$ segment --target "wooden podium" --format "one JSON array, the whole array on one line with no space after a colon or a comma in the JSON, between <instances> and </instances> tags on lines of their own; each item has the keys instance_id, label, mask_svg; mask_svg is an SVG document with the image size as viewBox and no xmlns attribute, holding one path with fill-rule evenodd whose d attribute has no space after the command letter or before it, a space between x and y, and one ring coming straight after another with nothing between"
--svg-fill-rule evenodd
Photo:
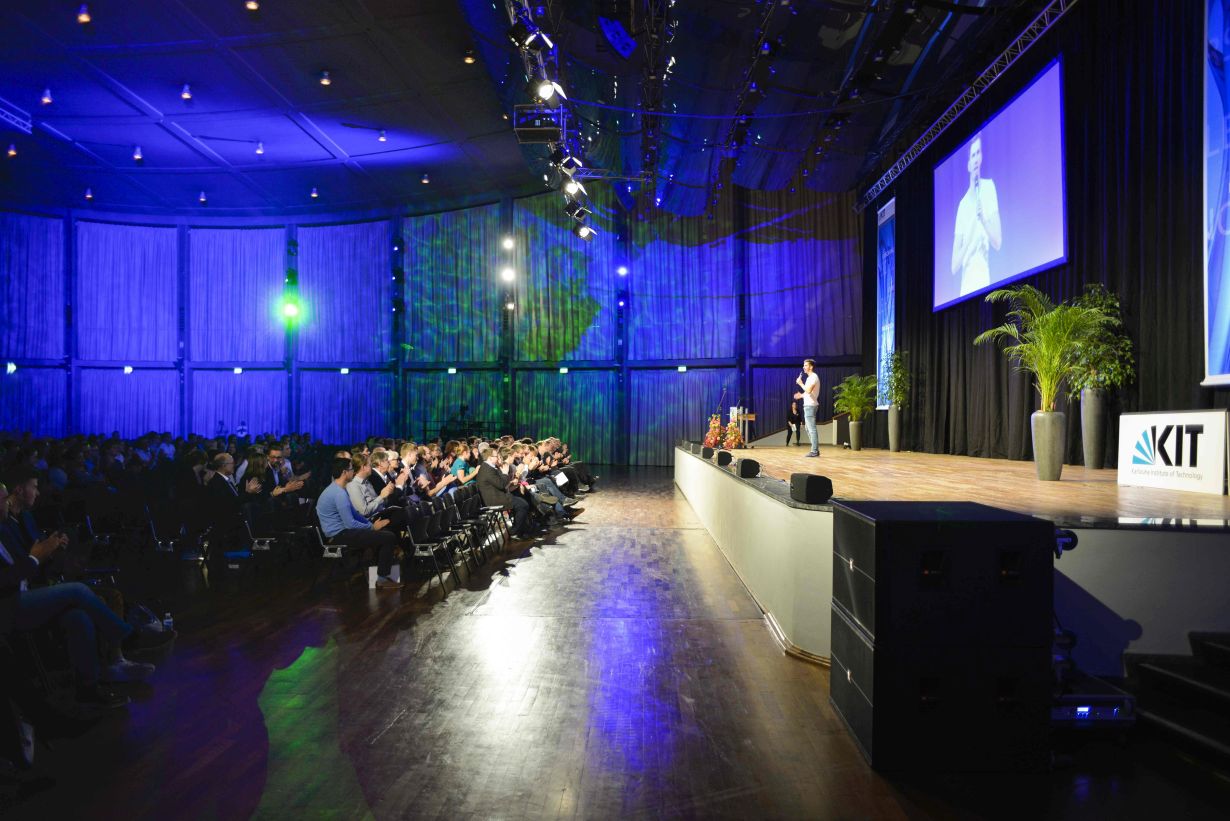
<instances>
[{"instance_id":1,"label":"wooden podium","mask_svg":"<svg viewBox=\"0 0 1230 821\"><path fill-rule=\"evenodd\" d=\"M747 446L748 438L748 422L754 422L757 418L755 413L749 413L745 411L735 416L732 420L738 424L741 436L745 447Z\"/></svg>"}]
</instances>

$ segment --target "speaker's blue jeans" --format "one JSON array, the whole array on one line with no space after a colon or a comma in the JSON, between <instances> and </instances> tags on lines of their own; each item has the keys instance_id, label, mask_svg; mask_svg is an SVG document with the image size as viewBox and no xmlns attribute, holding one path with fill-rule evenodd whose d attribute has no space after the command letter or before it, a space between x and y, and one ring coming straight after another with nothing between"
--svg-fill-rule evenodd
<instances>
[{"instance_id":1,"label":"speaker's blue jeans","mask_svg":"<svg viewBox=\"0 0 1230 821\"><path fill-rule=\"evenodd\" d=\"M816 424L816 417L817 405L805 405L803 409L806 428L809 439L811 453L818 453L818 434Z\"/></svg>"}]
</instances>

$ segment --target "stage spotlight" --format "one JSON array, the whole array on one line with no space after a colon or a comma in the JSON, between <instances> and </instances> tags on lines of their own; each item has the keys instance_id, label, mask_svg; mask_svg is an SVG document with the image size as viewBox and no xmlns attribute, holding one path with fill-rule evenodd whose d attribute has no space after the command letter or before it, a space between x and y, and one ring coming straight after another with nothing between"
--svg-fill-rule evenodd
<instances>
[{"instance_id":1,"label":"stage spotlight","mask_svg":"<svg viewBox=\"0 0 1230 821\"><path fill-rule=\"evenodd\" d=\"M285 320L293 320L299 317L301 310L297 299L292 296L288 296L283 298L280 309L281 314Z\"/></svg>"},{"instance_id":2,"label":"stage spotlight","mask_svg":"<svg viewBox=\"0 0 1230 821\"><path fill-rule=\"evenodd\" d=\"M319 75L319 83L324 86L328 86L332 84L332 79L328 70L322 70Z\"/></svg>"},{"instance_id":3,"label":"stage spotlight","mask_svg":"<svg viewBox=\"0 0 1230 821\"><path fill-rule=\"evenodd\" d=\"M312 187L310 194L310 197L314 199L319 197L318 189L316 187Z\"/></svg>"},{"instance_id":4,"label":"stage spotlight","mask_svg":"<svg viewBox=\"0 0 1230 821\"><path fill-rule=\"evenodd\" d=\"M592 241L597 231L590 226L578 222L572 229L574 234L586 242Z\"/></svg>"},{"instance_id":5,"label":"stage spotlight","mask_svg":"<svg viewBox=\"0 0 1230 821\"><path fill-rule=\"evenodd\" d=\"M206 193L202 190L199 194L198 200L200 204L205 205L207 201Z\"/></svg>"},{"instance_id":6,"label":"stage spotlight","mask_svg":"<svg viewBox=\"0 0 1230 821\"><path fill-rule=\"evenodd\" d=\"M430 183L430 179L428 173L423 173L420 180L421 184L426 185Z\"/></svg>"},{"instance_id":7,"label":"stage spotlight","mask_svg":"<svg viewBox=\"0 0 1230 821\"><path fill-rule=\"evenodd\" d=\"M126 375L131 375L134 370L132 366L127 366L127 365L123 367L123 373Z\"/></svg>"},{"instance_id":8,"label":"stage spotlight","mask_svg":"<svg viewBox=\"0 0 1230 821\"><path fill-rule=\"evenodd\" d=\"M512 282L515 278L515 272L513 268L509 267L504 267L500 273L501 279L506 282Z\"/></svg>"},{"instance_id":9,"label":"stage spotlight","mask_svg":"<svg viewBox=\"0 0 1230 821\"><path fill-rule=\"evenodd\" d=\"M49 88L45 88L40 98L41 105L48 105L52 104L53 100L51 93Z\"/></svg>"},{"instance_id":10,"label":"stage spotlight","mask_svg":"<svg viewBox=\"0 0 1230 821\"><path fill-rule=\"evenodd\" d=\"M515 303L513 302L507 302L505 306L507 311L514 311L515 309Z\"/></svg>"},{"instance_id":11,"label":"stage spotlight","mask_svg":"<svg viewBox=\"0 0 1230 821\"><path fill-rule=\"evenodd\" d=\"M517 48L538 51L545 49L553 49L554 45L549 36L532 22L525 19L519 19L508 31L508 36L510 40Z\"/></svg>"},{"instance_id":12,"label":"stage spotlight","mask_svg":"<svg viewBox=\"0 0 1230 821\"><path fill-rule=\"evenodd\" d=\"M238 375L242 374L243 372L243 368L241 367L237 367L233 368L233 374Z\"/></svg>"},{"instance_id":13,"label":"stage spotlight","mask_svg":"<svg viewBox=\"0 0 1230 821\"><path fill-rule=\"evenodd\" d=\"M572 200L567 203L564 210L567 215L573 219L578 221L582 221L593 212L578 200Z\"/></svg>"},{"instance_id":14,"label":"stage spotlight","mask_svg":"<svg viewBox=\"0 0 1230 821\"><path fill-rule=\"evenodd\" d=\"M628 267L620 265L617 269L617 274L620 276L626 276L628 273Z\"/></svg>"},{"instance_id":15,"label":"stage spotlight","mask_svg":"<svg viewBox=\"0 0 1230 821\"><path fill-rule=\"evenodd\" d=\"M571 177L570 177L564 182L563 189L565 193L571 196L576 196L578 193L587 195L587 192L583 185L577 180Z\"/></svg>"},{"instance_id":16,"label":"stage spotlight","mask_svg":"<svg viewBox=\"0 0 1230 821\"><path fill-rule=\"evenodd\" d=\"M379 142L387 142L387 135L384 129L380 130L377 138Z\"/></svg>"},{"instance_id":17,"label":"stage spotlight","mask_svg":"<svg viewBox=\"0 0 1230 821\"><path fill-rule=\"evenodd\" d=\"M682 373L686 373L688 369L686 365L681 365L677 367L677 372Z\"/></svg>"},{"instance_id":18,"label":"stage spotlight","mask_svg":"<svg viewBox=\"0 0 1230 821\"><path fill-rule=\"evenodd\" d=\"M342 375L347 375L350 373L350 369L348 368L343 367L342 369L341 367L339 373Z\"/></svg>"},{"instance_id":19,"label":"stage spotlight","mask_svg":"<svg viewBox=\"0 0 1230 821\"><path fill-rule=\"evenodd\" d=\"M564 148L560 147L555 149L550 156L551 163L557 166L563 171L569 174L582 167L583 163L581 159Z\"/></svg>"},{"instance_id":20,"label":"stage spotlight","mask_svg":"<svg viewBox=\"0 0 1230 821\"><path fill-rule=\"evenodd\" d=\"M9 375L15 374L19 368L15 363L10 361L6 365L6 373Z\"/></svg>"},{"instance_id":21,"label":"stage spotlight","mask_svg":"<svg viewBox=\"0 0 1230 821\"><path fill-rule=\"evenodd\" d=\"M246 0L245 4L245 8L250 11L258 11L260 7L258 0Z\"/></svg>"},{"instance_id":22,"label":"stage spotlight","mask_svg":"<svg viewBox=\"0 0 1230 821\"><path fill-rule=\"evenodd\" d=\"M143 161L143 153L141 147L138 145L134 147L133 158L134 161L139 162Z\"/></svg>"},{"instance_id":23,"label":"stage spotlight","mask_svg":"<svg viewBox=\"0 0 1230 821\"><path fill-rule=\"evenodd\" d=\"M265 151L263 143L258 141L255 151L256 155L264 155Z\"/></svg>"},{"instance_id":24,"label":"stage spotlight","mask_svg":"<svg viewBox=\"0 0 1230 821\"><path fill-rule=\"evenodd\" d=\"M453 375L457 374L457 368L455 367L450 367L446 370L448 374Z\"/></svg>"},{"instance_id":25,"label":"stage spotlight","mask_svg":"<svg viewBox=\"0 0 1230 821\"><path fill-rule=\"evenodd\" d=\"M6 152L8 157L14 157L18 154L15 144L10 144Z\"/></svg>"},{"instance_id":26,"label":"stage spotlight","mask_svg":"<svg viewBox=\"0 0 1230 821\"><path fill-rule=\"evenodd\" d=\"M91 22L92 18L87 4L82 4L79 8L76 19L78 23L84 25Z\"/></svg>"},{"instance_id":27,"label":"stage spotlight","mask_svg":"<svg viewBox=\"0 0 1230 821\"><path fill-rule=\"evenodd\" d=\"M560 367L559 369L559 373L562 374L568 374L569 372L569 368L567 367Z\"/></svg>"},{"instance_id":28,"label":"stage spotlight","mask_svg":"<svg viewBox=\"0 0 1230 821\"><path fill-rule=\"evenodd\" d=\"M476 61L476 56L474 50L469 49L464 52L463 58L463 62L468 65L473 65Z\"/></svg>"},{"instance_id":29,"label":"stage spotlight","mask_svg":"<svg viewBox=\"0 0 1230 821\"><path fill-rule=\"evenodd\" d=\"M185 101L190 101L193 95L189 84L185 83L182 88L181 93L181 99Z\"/></svg>"},{"instance_id":30,"label":"stage spotlight","mask_svg":"<svg viewBox=\"0 0 1230 821\"><path fill-rule=\"evenodd\" d=\"M505 250L512 250L515 246L515 242L513 237L509 236L505 236L502 240L502 248Z\"/></svg>"},{"instance_id":31,"label":"stage spotlight","mask_svg":"<svg viewBox=\"0 0 1230 821\"><path fill-rule=\"evenodd\" d=\"M88 201L92 201L93 197L92 189L87 188L85 194L85 199Z\"/></svg>"}]
</instances>

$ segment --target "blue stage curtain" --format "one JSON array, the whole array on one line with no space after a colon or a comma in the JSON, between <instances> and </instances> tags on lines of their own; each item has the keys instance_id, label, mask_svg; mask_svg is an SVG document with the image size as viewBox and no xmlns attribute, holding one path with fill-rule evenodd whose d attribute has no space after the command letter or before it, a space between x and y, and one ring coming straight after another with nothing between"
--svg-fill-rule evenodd
<instances>
[{"instance_id":1,"label":"blue stage curtain","mask_svg":"<svg viewBox=\"0 0 1230 821\"><path fill-rule=\"evenodd\" d=\"M301 363L383 364L391 358L393 316L391 261L392 235L388 221L299 228L297 258L304 313L299 322L297 356Z\"/></svg>"},{"instance_id":2,"label":"blue stage curtain","mask_svg":"<svg viewBox=\"0 0 1230 821\"><path fill-rule=\"evenodd\" d=\"M65 305L64 220L0 212L0 357L7 359L55 359L65 356Z\"/></svg>"},{"instance_id":3,"label":"blue stage curtain","mask_svg":"<svg viewBox=\"0 0 1230 821\"><path fill-rule=\"evenodd\" d=\"M794 393L800 392L794 380L803 372L801 366L769 367L752 367L752 398L749 408L758 415L750 434L753 438L767 435L785 428L787 414ZM860 372L858 366L821 366L815 371L819 381L819 407L816 420L821 421L833 417L833 388L846 376ZM802 415L802 404L800 399L799 411Z\"/></svg>"},{"instance_id":4,"label":"blue stage curtain","mask_svg":"<svg viewBox=\"0 0 1230 821\"><path fill-rule=\"evenodd\" d=\"M455 415L462 403L469 406L468 417L486 433L499 436L505 432L502 374L497 371L461 371L451 375L441 371L405 372L404 377L406 417L401 428L395 434L418 441L438 435L442 423Z\"/></svg>"},{"instance_id":5,"label":"blue stage curtain","mask_svg":"<svg viewBox=\"0 0 1230 821\"><path fill-rule=\"evenodd\" d=\"M636 465L668 465L673 463L673 449L678 439L701 439L707 431L709 416L717 410L719 401L724 406L721 410L724 425L729 407L736 403L737 370L731 369L694 369L682 373L672 370L635 370L631 372L629 390L630 463Z\"/></svg>"},{"instance_id":6,"label":"blue stage curtain","mask_svg":"<svg viewBox=\"0 0 1230 821\"><path fill-rule=\"evenodd\" d=\"M281 434L289 432L288 391L288 373L280 370L246 370L240 374L235 374L230 370L193 370L192 375L192 401L189 413L191 432L212 437L220 434L237 433L241 426L251 435L265 433Z\"/></svg>"},{"instance_id":7,"label":"blue stage curtain","mask_svg":"<svg viewBox=\"0 0 1230 821\"><path fill-rule=\"evenodd\" d=\"M630 291L628 349L631 360L729 358L735 356L738 313L735 275L736 242L730 234L728 217L711 221L701 218L673 218L661 214L655 220L633 223L632 259L629 264L628 287Z\"/></svg>"},{"instance_id":8,"label":"blue stage curtain","mask_svg":"<svg viewBox=\"0 0 1230 821\"><path fill-rule=\"evenodd\" d=\"M192 228L189 233L189 358L195 362L261 362L282 361L285 355L285 327L277 313L283 286L286 248L285 229L212 229Z\"/></svg>"},{"instance_id":9,"label":"blue stage curtain","mask_svg":"<svg viewBox=\"0 0 1230 821\"><path fill-rule=\"evenodd\" d=\"M561 199L557 193L517 200L514 205L514 233L518 243L515 253L517 275L515 323L517 360L528 362L557 362L561 360L610 360L616 358L616 288L619 243L614 231L601 231L588 243L571 234L571 222L561 212ZM607 211L605 201L613 199L596 188L592 204L596 211Z\"/></svg>"},{"instance_id":10,"label":"blue stage curtain","mask_svg":"<svg viewBox=\"0 0 1230 821\"><path fill-rule=\"evenodd\" d=\"M180 376L178 371L169 369L137 369L131 374L124 374L121 368L84 368L78 371L77 400L78 433L108 435L117 430L122 438L134 438L149 432L169 432L176 436L180 433L179 404Z\"/></svg>"},{"instance_id":11,"label":"blue stage curtain","mask_svg":"<svg viewBox=\"0 0 1230 821\"><path fill-rule=\"evenodd\" d=\"M79 222L77 226L77 279L74 304L74 321L77 337L77 357L86 360L137 361L172 361L179 357L177 266L177 229L171 228Z\"/></svg>"},{"instance_id":12,"label":"blue stage curtain","mask_svg":"<svg viewBox=\"0 0 1230 821\"><path fill-rule=\"evenodd\" d=\"M496 362L499 354L504 285L498 275L510 254L501 249L500 204L494 204L406 219L403 226L404 256L405 343L403 360L410 363L453 362Z\"/></svg>"},{"instance_id":13,"label":"blue stage curtain","mask_svg":"<svg viewBox=\"0 0 1230 821\"><path fill-rule=\"evenodd\" d=\"M68 424L66 413L68 402L68 373L63 369L22 367L12 374L0 372L0 431L13 432L29 432L36 436L58 437L67 434Z\"/></svg>"},{"instance_id":14,"label":"blue stage curtain","mask_svg":"<svg viewBox=\"0 0 1230 821\"><path fill-rule=\"evenodd\" d=\"M374 436L391 436L394 432L391 424L396 376L388 372L354 371L343 375L338 370L316 371L305 370L299 373L299 429L328 444L347 445Z\"/></svg>"},{"instance_id":15,"label":"blue stage curtain","mask_svg":"<svg viewBox=\"0 0 1230 821\"><path fill-rule=\"evenodd\" d=\"M853 194L798 193L746 190L747 226L739 235L746 252L749 288L748 303L751 322L751 356L827 357L859 354L862 322L861 218L853 211Z\"/></svg>"},{"instance_id":16,"label":"blue stage curtain","mask_svg":"<svg viewBox=\"0 0 1230 821\"><path fill-rule=\"evenodd\" d=\"M556 370L526 371L516 373L517 421L516 435L540 439L553 435L568 443L577 457L591 463L609 463L613 461L616 427L618 423L617 394L618 373L610 370L593 371L575 370L563 375Z\"/></svg>"}]
</instances>

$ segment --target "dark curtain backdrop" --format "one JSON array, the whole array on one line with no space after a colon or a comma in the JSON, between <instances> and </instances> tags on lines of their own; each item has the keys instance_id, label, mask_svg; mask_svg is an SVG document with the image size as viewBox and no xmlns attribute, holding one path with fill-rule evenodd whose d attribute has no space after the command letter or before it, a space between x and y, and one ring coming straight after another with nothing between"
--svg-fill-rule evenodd
<instances>
[{"instance_id":1,"label":"dark curtain backdrop","mask_svg":"<svg viewBox=\"0 0 1230 821\"><path fill-rule=\"evenodd\" d=\"M468 405L468 418L502 434L506 426L503 399L503 375L497 371L461 371L451 375L444 370L405 373L403 387L406 412L406 419L398 431L399 435L420 439L425 435L432 438L437 435L442 422L453 417L462 403Z\"/></svg>"},{"instance_id":2,"label":"dark curtain backdrop","mask_svg":"<svg viewBox=\"0 0 1230 821\"><path fill-rule=\"evenodd\" d=\"M555 436L568 443L573 453L585 461L604 464L614 461L614 448L618 423L617 392L618 372L605 370L599 371L573 370L564 375L554 370L518 371L516 377L517 424L516 436L528 436L536 440L551 436Z\"/></svg>"},{"instance_id":3,"label":"dark curtain backdrop","mask_svg":"<svg viewBox=\"0 0 1230 821\"><path fill-rule=\"evenodd\" d=\"M0 430L13 431L29 430L35 436L64 436L68 431L68 373L62 369L22 367L12 374L0 372Z\"/></svg>"},{"instance_id":4,"label":"dark curtain backdrop","mask_svg":"<svg viewBox=\"0 0 1230 821\"><path fill-rule=\"evenodd\" d=\"M65 355L64 224L63 220L0 212L0 357L7 359L51 359Z\"/></svg>"},{"instance_id":5,"label":"dark curtain backdrop","mask_svg":"<svg viewBox=\"0 0 1230 821\"><path fill-rule=\"evenodd\" d=\"M495 362L499 355L502 302L499 269L512 261L517 251L507 252L501 248L500 204L495 204L405 219L403 227L404 253L404 299L406 303L404 361L410 363L455 362Z\"/></svg>"},{"instance_id":6,"label":"dark curtain backdrop","mask_svg":"<svg viewBox=\"0 0 1230 821\"><path fill-rule=\"evenodd\" d=\"M300 289L306 313L299 324L297 355L300 361L311 363L382 364L392 358L392 240L390 222L379 221L339 225L299 228L297 258Z\"/></svg>"},{"instance_id":7,"label":"dark curtain backdrop","mask_svg":"<svg viewBox=\"0 0 1230 821\"><path fill-rule=\"evenodd\" d=\"M748 307L751 323L751 355L758 357L829 357L859 354L862 319L860 225L852 194L765 192L751 190L743 192L747 205L741 239L746 250L748 277Z\"/></svg>"},{"instance_id":8,"label":"dark curtain backdrop","mask_svg":"<svg viewBox=\"0 0 1230 821\"><path fill-rule=\"evenodd\" d=\"M897 196L897 284L898 348L907 351L913 364L913 400L904 417L903 448L1024 460L1032 457L1028 414L1037 408L1037 395L1026 375L1014 371L999 350L971 346L976 334L1005 320L1003 308L975 299L932 314L932 166L968 137L974 127L1009 99L1059 52L1063 57L1069 241L1069 263L1026 280L1058 300L1077 296L1088 282L1102 282L1122 298L1125 322L1137 347L1138 379L1112 403L1107 452L1108 464L1115 465L1119 411L1226 407L1228 392L1202 389L1202 142L1203 102L1201 94L1203 3L1087 2L1078 6L1043 40L885 194ZM1079 403L1068 407L1068 462L1080 464ZM864 305L865 372L874 370L874 300ZM867 246L864 288L874 289L874 247ZM874 244L876 204L865 211L866 241Z\"/></svg>"},{"instance_id":9,"label":"dark curtain backdrop","mask_svg":"<svg viewBox=\"0 0 1230 821\"><path fill-rule=\"evenodd\" d=\"M571 234L570 223L561 213L561 198L557 193L517 200L514 204L514 233L519 243L516 253L517 284L514 323L516 334L515 358L520 361L555 362L562 360L612 360L616 352L617 268L621 261L614 231L602 230L587 244ZM592 190L595 212L607 213L609 197L604 186L595 185Z\"/></svg>"},{"instance_id":10,"label":"dark curtain backdrop","mask_svg":"<svg viewBox=\"0 0 1230 821\"><path fill-rule=\"evenodd\" d=\"M349 444L373 435L383 435L392 432L391 420L396 376L387 372L355 371L343 375L338 370L320 371L304 370L299 373L299 424L301 428L312 431L316 438L332 444Z\"/></svg>"},{"instance_id":11,"label":"dark curtain backdrop","mask_svg":"<svg viewBox=\"0 0 1230 821\"><path fill-rule=\"evenodd\" d=\"M285 371L245 369L242 374L234 374L232 370L193 370L192 375L192 398L189 413L192 432L211 436L220 433L235 433L243 426L250 434L265 432L279 434L289 432L288 384L289 376Z\"/></svg>"},{"instance_id":12,"label":"dark curtain backdrop","mask_svg":"<svg viewBox=\"0 0 1230 821\"><path fill-rule=\"evenodd\" d=\"M675 442L681 439L701 439L707 431L709 416L717 410L721 400L723 422L730 405L734 405L738 381L737 371L733 369L691 369L683 373L672 370L637 370L631 372L629 389L630 463L636 465L672 465ZM727 397L722 400L723 388Z\"/></svg>"},{"instance_id":13,"label":"dark curtain backdrop","mask_svg":"<svg viewBox=\"0 0 1230 821\"><path fill-rule=\"evenodd\" d=\"M78 222L77 227L77 280L73 315L77 338L77 357L87 360L132 361L174 361L179 355L178 332L177 229L157 227Z\"/></svg>"},{"instance_id":14,"label":"dark curtain backdrop","mask_svg":"<svg viewBox=\"0 0 1230 821\"><path fill-rule=\"evenodd\" d=\"M197 362L268 362L284 360L286 330L279 312L285 274L286 232L283 227L267 229L212 229L192 228L188 235L189 257L189 358Z\"/></svg>"},{"instance_id":15,"label":"dark curtain backdrop","mask_svg":"<svg viewBox=\"0 0 1230 821\"><path fill-rule=\"evenodd\" d=\"M180 434L179 392L180 376L178 371L170 369L137 369L126 375L121 368L82 368L78 374L76 401L78 405L78 431L90 434L109 434L117 430L123 438L133 438L151 432Z\"/></svg>"}]
</instances>

